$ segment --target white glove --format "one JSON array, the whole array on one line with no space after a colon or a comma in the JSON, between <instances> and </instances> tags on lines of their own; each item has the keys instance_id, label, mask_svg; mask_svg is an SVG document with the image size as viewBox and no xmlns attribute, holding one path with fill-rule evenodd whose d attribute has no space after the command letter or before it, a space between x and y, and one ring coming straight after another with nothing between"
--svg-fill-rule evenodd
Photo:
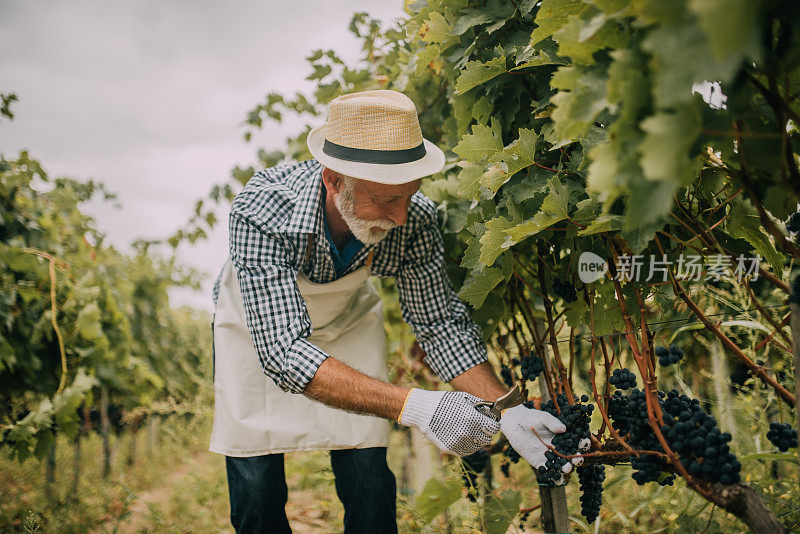
<instances>
[{"instance_id":1,"label":"white glove","mask_svg":"<svg viewBox=\"0 0 800 534\"><path fill-rule=\"evenodd\" d=\"M459 456L466 456L489 444L492 438L500 429L500 423L478 411L474 405L482 399L461 391L448 392L442 391L430 391L417 388L413 388L408 395L398 420L400 424L417 428L430 440L445 452Z\"/></svg>"},{"instance_id":2,"label":"white glove","mask_svg":"<svg viewBox=\"0 0 800 534\"><path fill-rule=\"evenodd\" d=\"M523 405L518 405L511 408L504 410L500 422L501 430L518 454L535 467L544 466L546 461L545 454L551 444L552 439L556 433L562 433L566 431L566 427L559 419L544 411L528 408Z\"/></svg>"}]
</instances>

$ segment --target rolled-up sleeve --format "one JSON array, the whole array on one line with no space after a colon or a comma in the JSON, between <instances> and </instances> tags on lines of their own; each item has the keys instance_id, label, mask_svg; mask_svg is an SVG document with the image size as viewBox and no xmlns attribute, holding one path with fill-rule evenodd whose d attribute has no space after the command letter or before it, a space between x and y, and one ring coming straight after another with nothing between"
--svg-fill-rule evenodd
<instances>
[{"instance_id":1,"label":"rolled-up sleeve","mask_svg":"<svg viewBox=\"0 0 800 534\"><path fill-rule=\"evenodd\" d=\"M297 272L291 261L296 251L288 249L281 236L269 233L263 222L255 214L244 209L232 208L229 220L230 254L240 285L247 325L264 372L285 392L302 393L320 365L329 355L306 340L312 329L312 324L296 282Z\"/></svg>"},{"instance_id":2,"label":"rolled-up sleeve","mask_svg":"<svg viewBox=\"0 0 800 534\"><path fill-rule=\"evenodd\" d=\"M471 319L467 307L458 297L449 281L444 266L444 249L440 229L433 223L423 225L409 240L402 264L396 276L402 318L414 329L416 338L426 354L425 361L442 380L448 382L470 368L488 360L486 349L481 336L480 327Z\"/></svg>"}]
</instances>

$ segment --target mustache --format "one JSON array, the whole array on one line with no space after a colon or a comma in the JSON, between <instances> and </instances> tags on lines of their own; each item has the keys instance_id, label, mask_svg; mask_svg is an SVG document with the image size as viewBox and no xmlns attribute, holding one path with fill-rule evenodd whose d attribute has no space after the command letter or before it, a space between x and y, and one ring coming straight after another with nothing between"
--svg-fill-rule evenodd
<instances>
[{"instance_id":1,"label":"mustache","mask_svg":"<svg viewBox=\"0 0 800 534\"><path fill-rule=\"evenodd\" d=\"M375 227L378 227L385 230L390 230L396 227L397 224L389 220L378 220L370 221L361 219L363 222Z\"/></svg>"}]
</instances>

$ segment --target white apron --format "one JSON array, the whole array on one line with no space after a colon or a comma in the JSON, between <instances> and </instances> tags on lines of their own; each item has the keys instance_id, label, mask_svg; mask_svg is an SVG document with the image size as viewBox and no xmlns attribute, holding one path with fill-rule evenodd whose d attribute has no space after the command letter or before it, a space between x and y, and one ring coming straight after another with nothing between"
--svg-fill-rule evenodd
<instances>
[{"instance_id":1,"label":"white apron","mask_svg":"<svg viewBox=\"0 0 800 534\"><path fill-rule=\"evenodd\" d=\"M330 407L299 394L284 392L263 371L248 328L236 271L228 257L222 273L213 325L215 362L214 379L215 400L213 425L209 450L229 456L244 457L292 451L384 447L388 445L389 421L375 416L360 415ZM312 322L313 331L307 340L337 359L370 376L384 380L388 378L386 359L386 342L380 298L370 280L371 250L365 266L330 283L322 284L313 283L302 273L298 274L297 283Z\"/></svg>"}]
</instances>

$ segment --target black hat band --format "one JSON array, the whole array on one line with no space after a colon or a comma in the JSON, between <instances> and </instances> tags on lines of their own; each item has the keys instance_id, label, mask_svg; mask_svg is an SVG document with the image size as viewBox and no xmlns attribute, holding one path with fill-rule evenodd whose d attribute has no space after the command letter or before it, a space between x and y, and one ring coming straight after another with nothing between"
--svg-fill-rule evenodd
<instances>
[{"instance_id":1,"label":"black hat band","mask_svg":"<svg viewBox=\"0 0 800 534\"><path fill-rule=\"evenodd\" d=\"M335 158L348 161L367 163L390 164L394 164L407 163L421 159L426 155L426 150L423 142L415 147L407 149L391 150L383 150L352 148L339 145L331 142L325 139L322 151L328 155Z\"/></svg>"}]
</instances>

